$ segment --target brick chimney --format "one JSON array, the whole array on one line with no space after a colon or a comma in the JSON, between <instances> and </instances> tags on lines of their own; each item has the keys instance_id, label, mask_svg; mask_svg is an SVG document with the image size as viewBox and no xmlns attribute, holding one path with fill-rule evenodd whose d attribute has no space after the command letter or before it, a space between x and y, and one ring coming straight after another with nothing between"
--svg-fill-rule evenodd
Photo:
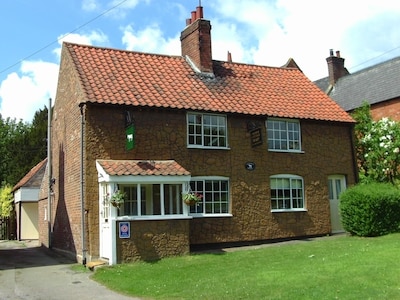
<instances>
[{"instance_id":1,"label":"brick chimney","mask_svg":"<svg viewBox=\"0 0 400 300\"><path fill-rule=\"evenodd\" d=\"M181 32L181 36L180 38L181 42L182 56L189 58L191 62L198 71L204 73L213 73L211 44L211 26L210 21L203 19L203 7L198 6L195 11L191 11L191 18L186 20L186 28Z\"/></svg>"},{"instance_id":2,"label":"brick chimney","mask_svg":"<svg viewBox=\"0 0 400 300\"><path fill-rule=\"evenodd\" d=\"M336 51L336 56L334 56L333 51L333 49L330 49L330 56L326 59L328 66L329 77L329 81L330 85L334 85L338 80L340 78L344 76L349 74L348 70L344 67L344 63L345 59L341 58L340 55L340 51Z\"/></svg>"}]
</instances>

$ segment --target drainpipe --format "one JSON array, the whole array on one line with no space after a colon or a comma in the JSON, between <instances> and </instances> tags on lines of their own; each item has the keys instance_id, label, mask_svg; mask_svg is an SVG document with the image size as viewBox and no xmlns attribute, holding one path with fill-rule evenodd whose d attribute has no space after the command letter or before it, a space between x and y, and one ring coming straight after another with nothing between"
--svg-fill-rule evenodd
<instances>
[{"instance_id":1,"label":"drainpipe","mask_svg":"<svg viewBox=\"0 0 400 300\"><path fill-rule=\"evenodd\" d=\"M47 148L48 154L47 152L48 162L47 160L48 166L48 209L47 213L48 227L48 248L52 248L52 214L51 210L52 210L51 204L52 184L52 165L51 136L51 127L52 129L51 120L51 112L52 100L53 99L49 98L48 117L48 130L47 137L48 135L47 141L48 143Z\"/></svg>"},{"instance_id":2,"label":"drainpipe","mask_svg":"<svg viewBox=\"0 0 400 300\"><path fill-rule=\"evenodd\" d=\"M358 164L356 151L355 146L355 141L354 130L355 124L352 124L349 129L350 135L351 146L353 159L353 167L354 173L355 183L356 185L359 181L359 169Z\"/></svg>"},{"instance_id":3,"label":"drainpipe","mask_svg":"<svg viewBox=\"0 0 400 300\"><path fill-rule=\"evenodd\" d=\"M86 248L85 225L85 214L84 187L84 123L84 109L85 105L86 104L82 103L78 106L80 106L81 120L81 127L80 158L80 181L81 185L80 186L81 208L81 233L82 241L81 239L82 249L82 263L85 267L86 265Z\"/></svg>"}]
</instances>

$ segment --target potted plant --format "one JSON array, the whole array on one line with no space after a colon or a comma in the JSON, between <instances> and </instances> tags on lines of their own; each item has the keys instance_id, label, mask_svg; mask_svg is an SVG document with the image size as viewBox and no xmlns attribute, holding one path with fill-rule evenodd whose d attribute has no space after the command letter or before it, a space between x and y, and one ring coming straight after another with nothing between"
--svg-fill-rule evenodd
<instances>
[{"instance_id":1,"label":"potted plant","mask_svg":"<svg viewBox=\"0 0 400 300\"><path fill-rule=\"evenodd\" d=\"M198 205L200 201L201 201L203 196L201 194L192 192L188 192L190 193L183 194L183 199L184 203L190 206L197 205Z\"/></svg>"},{"instance_id":2,"label":"potted plant","mask_svg":"<svg viewBox=\"0 0 400 300\"><path fill-rule=\"evenodd\" d=\"M114 192L110 198L110 202L114 207L118 207L119 208L121 204L123 204L124 201L126 196L126 193L121 191L122 190L118 190Z\"/></svg>"}]
</instances>

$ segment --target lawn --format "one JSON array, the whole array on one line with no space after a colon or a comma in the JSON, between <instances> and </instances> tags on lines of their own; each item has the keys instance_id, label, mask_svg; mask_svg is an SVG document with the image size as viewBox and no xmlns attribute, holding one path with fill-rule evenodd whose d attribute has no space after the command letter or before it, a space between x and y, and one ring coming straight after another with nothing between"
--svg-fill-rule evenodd
<instances>
[{"instance_id":1,"label":"lawn","mask_svg":"<svg viewBox=\"0 0 400 300\"><path fill-rule=\"evenodd\" d=\"M362 238L343 235L319 239L308 242L275 244L267 247L254 247L249 250L207 254L194 254L181 257L169 258L151 263L144 262L100 268L94 273L92 278L109 288L128 295L149 299L400 299L400 234L392 234L381 237Z\"/></svg>"}]
</instances>

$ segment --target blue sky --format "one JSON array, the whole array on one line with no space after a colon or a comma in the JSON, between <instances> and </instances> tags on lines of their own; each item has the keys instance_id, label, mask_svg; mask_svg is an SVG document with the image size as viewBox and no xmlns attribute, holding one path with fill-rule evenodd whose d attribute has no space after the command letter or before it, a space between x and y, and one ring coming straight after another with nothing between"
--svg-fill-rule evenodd
<instances>
[{"instance_id":1,"label":"blue sky","mask_svg":"<svg viewBox=\"0 0 400 300\"><path fill-rule=\"evenodd\" d=\"M8 117L31 123L34 112L48 105L48 98L55 99L62 41L153 53L180 55L180 32L185 28L185 20L199 4L199 0L32 0L3 1L0 5L0 36L2 40L0 51L0 113L4 119ZM329 54L329 49L340 50L342 57L346 59L345 65L352 73L372 65L400 55L400 2L396 0L366 0L360 1L331 0L201 0L205 18L211 21L213 59L227 60L227 51L231 51L234 62L276 66L282 66L292 57L311 81L327 76L326 58Z\"/></svg>"}]
</instances>

